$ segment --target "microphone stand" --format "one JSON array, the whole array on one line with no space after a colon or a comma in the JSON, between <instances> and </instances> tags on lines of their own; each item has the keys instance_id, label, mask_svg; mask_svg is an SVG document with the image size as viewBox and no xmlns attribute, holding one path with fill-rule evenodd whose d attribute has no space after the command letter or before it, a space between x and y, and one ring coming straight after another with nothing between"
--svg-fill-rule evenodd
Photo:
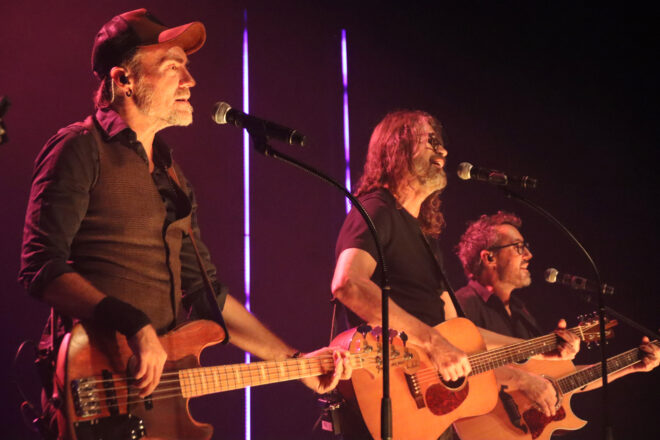
<instances>
[{"instance_id":1,"label":"microphone stand","mask_svg":"<svg viewBox=\"0 0 660 440\"><path fill-rule=\"evenodd\" d=\"M351 194L346 188L335 180L310 166L274 149L269 145L265 130L262 125L256 124L246 128L251 137L255 150L267 157L272 157L304 171L339 189L350 201L364 219L375 242L378 256L378 263L381 268L381 280L380 285L382 293L382 323L383 333L382 350L383 394L381 402L381 439L386 440L392 440L392 411L390 390L389 317L389 295L390 289L389 278L386 263L383 252L374 223L358 199Z\"/></svg>"},{"instance_id":2,"label":"microphone stand","mask_svg":"<svg viewBox=\"0 0 660 440\"><path fill-rule=\"evenodd\" d=\"M597 298L600 333L600 340L602 388L602 396L603 438L606 440L614 440L612 427L609 423L608 400L608 389L607 358L605 348L606 343L604 318L606 311L651 338L660 338L658 334L642 326L630 319L605 305L604 300L604 289L600 289ZM508 198L517 200L539 213L547 219L569 238L581 251L586 257L593 269L599 287L603 285L598 269L594 261L588 252L574 235L558 220L547 211L537 204L510 190L504 187L500 187ZM586 302L591 303L594 298L590 296L585 297Z\"/></svg>"}]
</instances>

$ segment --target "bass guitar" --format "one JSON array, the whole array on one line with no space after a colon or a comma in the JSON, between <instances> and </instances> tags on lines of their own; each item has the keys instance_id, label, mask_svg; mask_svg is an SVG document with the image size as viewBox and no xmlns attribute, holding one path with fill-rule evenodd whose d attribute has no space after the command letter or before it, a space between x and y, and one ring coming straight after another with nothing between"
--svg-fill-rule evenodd
<instances>
[{"instance_id":1,"label":"bass guitar","mask_svg":"<svg viewBox=\"0 0 660 440\"><path fill-rule=\"evenodd\" d=\"M334 362L330 354L309 358L293 358L280 361L265 361L242 364L200 367L199 356L204 348L224 340L224 330L214 322L200 320L185 324L159 338L167 354L167 361L159 384L152 394L141 399L126 368L132 353L124 337L117 333L102 332L79 323L65 337L58 354L58 366L55 379L63 404L58 414L58 423L64 438L74 440L130 440L134 439L205 440L211 438L213 431L212 425L196 422L189 413L188 402L190 398L215 393L321 375L333 371ZM380 333L350 330L340 335L344 340L351 339L350 363L354 370L366 369L375 375L379 374L383 363L381 351ZM403 347L402 341L397 336L392 343L390 351L391 365L411 368L420 361L413 352Z\"/></svg>"},{"instance_id":2,"label":"bass guitar","mask_svg":"<svg viewBox=\"0 0 660 440\"><path fill-rule=\"evenodd\" d=\"M508 393L504 390L500 390L500 397L494 410L489 414L463 419L456 422L454 426L462 440L549 440L555 430L579 430L588 422L579 418L571 411L570 402L572 395L582 387L602 379L601 363L576 371L572 361L553 361L531 360L521 367L528 371L543 375L552 382L559 396L560 407L554 417L548 417L538 410L534 405L522 392L514 391ZM638 347L607 359L608 376L638 362L643 354ZM652 343L660 347L658 340Z\"/></svg>"},{"instance_id":3,"label":"bass guitar","mask_svg":"<svg viewBox=\"0 0 660 440\"><path fill-rule=\"evenodd\" d=\"M493 369L512 363L524 361L535 355L549 352L557 348L558 338L554 333L487 351L479 330L472 322L464 318L455 318L440 324L435 327L450 343L467 353L472 370L468 378L462 378L454 382L444 382L421 348L409 344L419 358L419 362L406 364L391 370L390 385L392 408L393 438L397 440L436 440L440 434L457 419L489 413L497 404L498 390ZM340 384L340 390L344 396L354 394L366 425L374 438L380 438L380 402L382 398L381 380L371 371L360 370L353 372L350 384ZM598 322L594 320L568 330L587 343L599 339ZM611 336L611 329L617 322L613 320L606 325Z\"/></svg>"}]
</instances>

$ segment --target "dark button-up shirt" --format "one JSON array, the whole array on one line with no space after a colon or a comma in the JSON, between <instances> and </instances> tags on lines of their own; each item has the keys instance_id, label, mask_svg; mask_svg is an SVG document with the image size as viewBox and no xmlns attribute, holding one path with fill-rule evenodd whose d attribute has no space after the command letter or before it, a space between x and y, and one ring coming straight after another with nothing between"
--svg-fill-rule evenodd
<instances>
[{"instance_id":1,"label":"dark button-up shirt","mask_svg":"<svg viewBox=\"0 0 660 440\"><path fill-rule=\"evenodd\" d=\"M529 313L522 302L513 293L510 299L509 305L511 312L511 317L507 312L503 303L495 294L476 281L472 280L467 285L457 291L456 296L466 316L479 327L501 334L524 339L528 339L538 336L542 333L535 320Z\"/></svg>"},{"instance_id":2,"label":"dark button-up shirt","mask_svg":"<svg viewBox=\"0 0 660 440\"><path fill-rule=\"evenodd\" d=\"M19 280L32 295L40 296L45 288L52 280L65 273L75 271L69 260L72 243L87 209L90 191L98 180L100 167L98 149L92 144L96 140L91 136L79 136L82 129L82 124L74 124L60 130L48 142L36 159L31 192L27 210L23 241L23 250ZM177 192L166 170L172 165L171 149L156 135L153 147L154 170L151 175L155 185L163 200L167 213L163 232L168 224L181 217L184 210L189 209L188 201L179 200L183 193ZM148 160L145 150L135 134L115 111L108 109L98 109L93 120L104 142L116 142L134 151L148 165ZM204 287L190 237L184 236L181 250L181 285L184 292L197 292ZM211 262L208 250L200 240L196 212L197 205L192 187L182 188L192 207L191 227L197 241L207 272L216 284L216 270Z\"/></svg>"}]
</instances>

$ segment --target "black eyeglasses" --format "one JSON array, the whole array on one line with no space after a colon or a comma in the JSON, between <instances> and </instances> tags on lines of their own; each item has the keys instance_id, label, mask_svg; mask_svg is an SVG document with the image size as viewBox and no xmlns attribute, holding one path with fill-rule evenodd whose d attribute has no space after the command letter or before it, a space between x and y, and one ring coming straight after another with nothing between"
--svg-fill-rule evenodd
<instances>
[{"instance_id":1,"label":"black eyeglasses","mask_svg":"<svg viewBox=\"0 0 660 440\"><path fill-rule=\"evenodd\" d=\"M435 154L444 154L444 152L439 151L439 148L443 147L443 143L442 139L438 137L435 133L429 133L428 136L428 142L431 146L431 148Z\"/></svg>"},{"instance_id":2,"label":"black eyeglasses","mask_svg":"<svg viewBox=\"0 0 660 440\"><path fill-rule=\"evenodd\" d=\"M523 255L526 248L531 254L531 249L529 243L527 242L515 242L509 244L497 246L493 246L487 249L489 251L493 251L502 249L508 247L514 247L514 248L519 255Z\"/></svg>"}]
</instances>

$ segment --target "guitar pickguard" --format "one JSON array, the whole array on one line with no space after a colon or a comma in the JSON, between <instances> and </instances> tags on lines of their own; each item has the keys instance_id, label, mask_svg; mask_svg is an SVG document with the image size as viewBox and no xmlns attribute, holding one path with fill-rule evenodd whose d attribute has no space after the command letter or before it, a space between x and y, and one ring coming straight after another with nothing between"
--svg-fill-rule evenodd
<instances>
[{"instance_id":1,"label":"guitar pickguard","mask_svg":"<svg viewBox=\"0 0 660 440\"><path fill-rule=\"evenodd\" d=\"M433 384L426 389L425 396L426 404L429 410L435 415L444 415L453 411L463 403L469 394L469 384L464 377L457 387L452 386L457 382L451 383L449 387L442 383Z\"/></svg>"},{"instance_id":2,"label":"guitar pickguard","mask_svg":"<svg viewBox=\"0 0 660 440\"><path fill-rule=\"evenodd\" d=\"M531 432L532 439L536 439L541 435L548 424L554 421L563 420L566 416L566 411L562 406L553 417L548 417L534 408L530 408L523 413L523 417Z\"/></svg>"}]
</instances>

